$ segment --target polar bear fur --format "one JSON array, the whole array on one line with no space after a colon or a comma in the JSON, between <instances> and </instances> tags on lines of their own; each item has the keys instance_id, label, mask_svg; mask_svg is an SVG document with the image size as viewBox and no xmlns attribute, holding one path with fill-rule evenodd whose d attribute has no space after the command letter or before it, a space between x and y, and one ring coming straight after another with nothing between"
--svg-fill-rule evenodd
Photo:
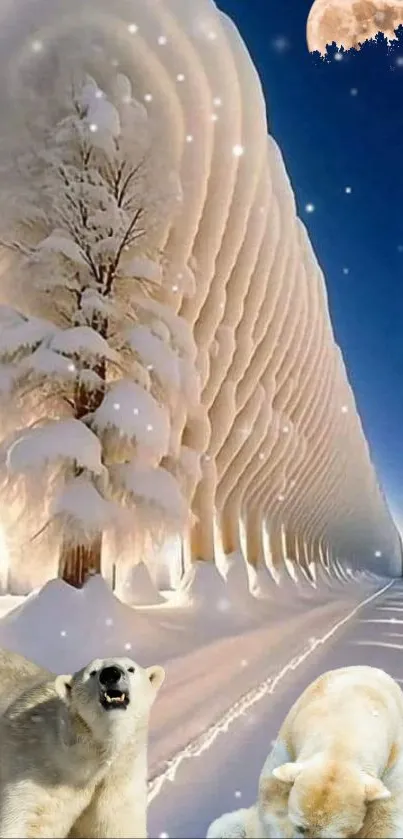
<instances>
[{"instance_id":1,"label":"polar bear fur","mask_svg":"<svg viewBox=\"0 0 403 839\"><path fill-rule=\"evenodd\" d=\"M376 668L360 666L343 668L325 673L308 687L290 710L280 729L277 740L261 772L257 804L250 810L227 814L210 825L208 837L242 836L254 839L255 835L285 839L302 836L367 839L401 839L403 835L403 694L397 683L385 672ZM255 834L256 824L260 832Z\"/></svg>"},{"instance_id":2,"label":"polar bear fur","mask_svg":"<svg viewBox=\"0 0 403 839\"><path fill-rule=\"evenodd\" d=\"M163 669L157 666L144 669L128 658L95 660L72 676L56 676L21 657L2 650L0 654L0 836L4 839L30 839L34 837L106 837L146 837L147 783L147 748L149 713L165 675ZM118 669L119 689L123 704L105 702L105 688L101 683L101 675L110 666Z\"/></svg>"}]
</instances>

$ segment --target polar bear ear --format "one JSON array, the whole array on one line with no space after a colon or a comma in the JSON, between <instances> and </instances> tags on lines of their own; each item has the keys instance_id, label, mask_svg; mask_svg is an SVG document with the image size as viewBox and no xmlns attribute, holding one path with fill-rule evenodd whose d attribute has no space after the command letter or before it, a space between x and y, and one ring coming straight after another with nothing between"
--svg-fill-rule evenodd
<instances>
[{"instance_id":1,"label":"polar bear ear","mask_svg":"<svg viewBox=\"0 0 403 839\"><path fill-rule=\"evenodd\" d=\"M391 797L391 793L383 783L378 779L364 773L365 795L365 801L368 803L389 799Z\"/></svg>"},{"instance_id":2,"label":"polar bear ear","mask_svg":"<svg viewBox=\"0 0 403 839\"><path fill-rule=\"evenodd\" d=\"M56 677L55 683L55 687L57 695L65 702L69 702L71 697L72 675L60 675Z\"/></svg>"},{"instance_id":3,"label":"polar bear ear","mask_svg":"<svg viewBox=\"0 0 403 839\"><path fill-rule=\"evenodd\" d=\"M288 762L272 770L272 775L279 780L285 783L289 784L293 784L303 768L303 763L299 762Z\"/></svg>"},{"instance_id":4,"label":"polar bear ear","mask_svg":"<svg viewBox=\"0 0 403 839\"><path fill-rule=\"evenodd\" d=\"M164 668L158 665L150 667L146 669L146 673L148 677L151 684L157 693L163 683L165 678L165 673Z\"/></svg>"}]
</instances>

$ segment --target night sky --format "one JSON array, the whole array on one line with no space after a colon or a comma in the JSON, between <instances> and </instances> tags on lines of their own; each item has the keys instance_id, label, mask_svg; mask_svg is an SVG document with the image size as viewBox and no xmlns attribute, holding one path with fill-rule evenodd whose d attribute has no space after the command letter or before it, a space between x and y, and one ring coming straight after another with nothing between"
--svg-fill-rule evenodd
<instances>
[{"instance_id":1,"label":"night sky","mask_svg":"<svg viewBox=\"0 0 403 839\"><path fill-rule=\"evenodd\" d=\"M386 46L373 44L358 52L347 53L342 60L317 61L309 54L306 43L306 21L313 2L306 0L218 0L218 6L235 21L259 71L265 92L270 130L281 148L296 196L299 214L306 224L326 279L330 311L337 342L341 347L377 472L398 522L403 524L403 297L402 290L403 244L403 42L390 55Z\"/></svg>"}]
</instances>

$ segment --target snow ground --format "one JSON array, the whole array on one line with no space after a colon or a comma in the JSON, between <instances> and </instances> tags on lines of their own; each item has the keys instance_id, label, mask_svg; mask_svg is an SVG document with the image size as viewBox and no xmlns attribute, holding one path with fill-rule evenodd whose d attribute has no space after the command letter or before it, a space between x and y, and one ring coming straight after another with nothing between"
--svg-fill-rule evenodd
<instances>
[{"instance_id":1,"label":"snow ground","mask_svg":"<svg viewBox=\"0 0 403 839\"><path fill-rule=\"evenodd\" d=\"M359 603L375 596L377 591L391 582L364 576L352 582L322 578L316 591L307 583L297 586L289 579L280 590L274 588L269 599L259 601L248 595L244 579L237 573L225 584L213 565L202 565L192 585L192 597L152 606L131 607L119 602L102 579L94 577L82 591L76 591L57 579L26 598L0 597L0 646L19 652L56 672L71 672L94 657L110 655L129 655L143 664L160 663L166 667L167 679L153 711L150 736L150 836L205 836L208 823L220 813L237 806L235 801L253 798L262 750L266 754L279 722L278 709L279 696L287 697L312 666L310 661L322 663L322 669L328 669L324 643L331 654L337 647L337 638L346 634L348 626L356 624L360 616ZM232 770L224 772L224 758ZM363 648L362 661L370 653ZM241 774L245 764L250 772Z\"/></svg>"}]
</instances>

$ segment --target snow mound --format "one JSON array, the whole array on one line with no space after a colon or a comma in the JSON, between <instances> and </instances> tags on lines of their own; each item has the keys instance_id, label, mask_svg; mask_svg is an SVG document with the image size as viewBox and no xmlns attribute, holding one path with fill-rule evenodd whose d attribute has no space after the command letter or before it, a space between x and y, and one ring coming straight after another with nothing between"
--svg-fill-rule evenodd
<instances>
[{"instance_id":1,"label":"snow mound","mask_svg":"<svg viewBox=\"0 0 403 839\"><path fill-rule=\"evenodd\" d=\"M124 602L133 606L140 605L153 605L166 602L160 594L152 580L147 566L142 561L133 568L128 571L122 583L121 587L118 586L116 593Z\"/></svg>"},{"instance_id":2,"label":"snow mound","mask_svg":"<svg viewBox=\"0 0 403 839\"><path fill-rule=\"evenodd\" d=\"M246 589L243 582L240 586L238 572L234 572L234 579L228 584L222 577L214 563L200 561L194 563L184 576L178 593L182 596L183 600L193 607L200 609L208 609L209 615L213 614L225 616L229 613L238 615L245 610L245 606L249 605L253 609L253 601Z\"/></svg>"},{"instance_id":3,"label":"snow mound","mask_svg":"<svg viewBox=\"0 0 403 839\"><path fill-rule=\"evenodd\" d=\"M72 672L97 657L126 656L139 660L138 650L142 649L151 631L147 618L140 615L117 599L101 576L95 576L79 591L58 579L52 580L36 593L27 598L24 603L0 620L0 646L19 653L57 673Z\"/></svg>"}]
</instances>

